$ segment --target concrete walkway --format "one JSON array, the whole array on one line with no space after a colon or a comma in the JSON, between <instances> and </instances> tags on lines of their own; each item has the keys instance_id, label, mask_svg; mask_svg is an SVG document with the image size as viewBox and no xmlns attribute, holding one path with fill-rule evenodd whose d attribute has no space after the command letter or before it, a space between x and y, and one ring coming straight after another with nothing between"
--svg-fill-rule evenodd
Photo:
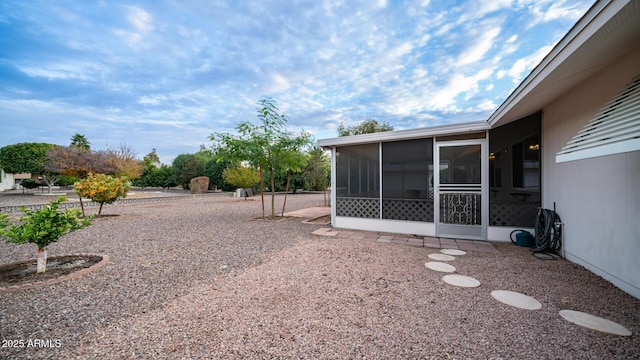
<instances>
[{"instance_id":1,"label":"concrete walkway","mask_svg":"<svg viewBox=\"0 0 640 360\"><path fill-rule=\"evenodd\" d=\"M497 251L491 242L471 240L441 238L427 237L399 234L382 233L362 231L347 230L330 228L320 228L311 233L315 235L341 238L360 239L388 243L393 243L418 247L425 247L441 249L456 249L468 251L487 252L493 252L497 253Z\"/></svg>"},{"instance_id":2,"label":"concrete walkway","mask_svg":"<svg viewBox=\"0 0 640 360\"><path fill-rule=\"evenodd\" d=\"M490 242L482 241L428 237L424 237L409 235L372 232L341 229L336 229L328 227L323 227L312 232L314 235L356 239L363 239L387 243L394 243L419 247L426 247L442 249L456 249L468 251L489 252L498 252ZM313 207L285 213L284 216L312 219L330 215L331 207Z\"/></svg>"}]
</instances>

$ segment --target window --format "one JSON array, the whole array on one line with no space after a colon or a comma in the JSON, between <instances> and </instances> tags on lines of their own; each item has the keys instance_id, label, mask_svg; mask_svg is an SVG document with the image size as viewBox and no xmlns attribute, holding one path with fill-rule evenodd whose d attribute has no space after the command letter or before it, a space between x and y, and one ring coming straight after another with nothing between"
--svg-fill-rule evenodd
<instances>
[{"instance_id":1,"label":"window","mask_svg":"<svg viewBox=\"0 0 640 360\"><path fill-rule=\"evenodd\" d=\"M380 218L380 193L379 144L367 144L341 147L336 148L336 216L364 218Z\"/></svg>"},{"instance_id":2,"label":"window","mask_svg":"<svg viewBox=\"0 0 640 360\"><path fill-rule=\"evenodd\" d=\"M513 188L521 188L529 190L540 190L540 147L539 134L535 134L512 146L513 176Z\"/></svg>"},{"instance_id":3,"label":"window","mask_svg":"<svg viewBox=\"0 0 640 360\"><path fill-rule=\"evenodd\" d=\"M433 222L433 138L423 139L390 142L382 143L383 173L382 177L383 191L382 219L388 219Z\"/></svg>"},{"instance_id":4,"label":"window","mask_svg":"<svg viewBox=\"0 0 640 360\"><path fill-rule=\"evenodd\" d=\"M367 144L365 145L360 145L340 147L337 150L337 175L336 179L337 183L337 196L344 197L379 198L379 144Z\"/></svg>"}]
</instances>

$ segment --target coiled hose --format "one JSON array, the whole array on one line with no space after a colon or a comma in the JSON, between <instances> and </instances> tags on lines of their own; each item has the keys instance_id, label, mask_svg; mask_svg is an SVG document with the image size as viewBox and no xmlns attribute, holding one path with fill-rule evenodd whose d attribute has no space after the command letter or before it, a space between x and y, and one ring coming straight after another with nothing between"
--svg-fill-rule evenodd
<instances>
[{"instance_id":1,"label":"coiled hose","mask_svg":"<svg viewBox=\"0 0 640 360\"><path fill-rule=\"evenodd\" d=\"M557 213L552 210L539 208L536 218L535 227L535 245L531 250L536 257L542 259L556 259L560 258L554 253L562 248L561 239L561 220Z\"/></svg>"}]
</instances>

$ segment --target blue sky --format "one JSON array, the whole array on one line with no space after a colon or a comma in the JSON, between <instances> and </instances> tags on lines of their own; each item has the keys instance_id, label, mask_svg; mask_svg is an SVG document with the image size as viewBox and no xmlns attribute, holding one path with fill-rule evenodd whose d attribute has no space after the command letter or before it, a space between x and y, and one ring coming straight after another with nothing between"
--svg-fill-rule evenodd
<instances>
[{"instance_id":1,"label":"blue sky","mask_svg":"<svg viewBox=\"0 0 640 360\"><path fill-rule=\"evenodd\" d=\"M201 144L209 146L208 136L214 132L233 132L239 121L256 121L256 102L264 95L274 98L288 118L291 132L309 131L317 138L335 137L338 123L352 125L368 118L389 122L396 130L486 119L517 85L591 6L593 0L543 1L522 0L416 1L371 0L227 1L48 1L10 0L0 2L0 146L22 142L43 142L68 145L75 132L86 136L95 150L127 144L142 157L155 148L163 163L170 163L177 154L196 152Z\"/></svg>"}]
</instances>

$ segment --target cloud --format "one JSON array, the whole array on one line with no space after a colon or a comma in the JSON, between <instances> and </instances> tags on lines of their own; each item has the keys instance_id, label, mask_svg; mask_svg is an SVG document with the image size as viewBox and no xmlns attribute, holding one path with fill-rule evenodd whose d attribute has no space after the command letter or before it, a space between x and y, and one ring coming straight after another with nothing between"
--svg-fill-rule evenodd
<instances>
[{"instance_id":1,"label":"cloud","mask_svg":"<svg viewBox=\"0 0 640 360\"><path fill-rule=\"evenodd\" d=\"M528 4L532 15L531 17L532 21L529 26L532 27L540 23L543 23L558 20L573 22L577 21L584 13L584 3L563 0L555 1L547 0L545 1L535 2Z\"/></svg>"},{"instance_id":2,"label":"cloud","mask_svg":"<svg viewBox=\"0 0 640 360\"><path fill-rule=\"evenodd\" d=\"M485 55L494 45L495 39L499 35L501 30L500 27L494 27L485 31L481 34L479 38L475 39L474 44L458 56L458 65L466 65L477 61L482 59Z\"/></svg>"},{"instance_id":3,"label":"cloud","mask_svg":"<svg viewBox=\"0 0 640 360\"><path fill-rule=\"evenodd\" d=\"M0 144L33 140L29 135L52 121L63 118L70 135L60 131L38 132L38 141L66 144L75 131L83 133L95 144L128 142L145 154L154 146L165 163L180 153L195 152L211 132L232 131L239 121L255 121L256 101L263 95L272 95L290 118L290 130L307 129L319 137L333 137L338 122L355 123L369 117L388 121L398 129L485 119L493 106L508 96L510 89L545 55L559 36L569 29L576 14L584 12L592 1L563 2L515 0L441 2L353 1L333 0L293 2L232 1L207 3L196 0L187 2L139 3L130 6L112 2L60 4L56 2L14 2L0 6L0 118L33 127L28 131L12 128L0 133Z\"/></svg>"},{"instance_id":4,"label":"cloud","mask_svg":"<svg viewBox=\"0 0 640 360\"><path fill-rule=\"evenodd\" d=\"M128 8L127 18L129 21L138 32L143 34L150 32L153 28L153 18L148 12L138 7L132 6Z\"/></svg>"},{"instance_id":5,"label":"cloud","mask_svg":"<svg viewBox=\"0 0 640 360\"><path fill-rule=\"evenodd\" d=\"M114 29L113 33L124 40L130 47L137 49L148 47L148 44L143 43L143 39L154 29L153 22L153 17L146 11L138 7L131 6L127 8L126 18L133 29L132 30L118 29Z\"/></svg>"},{"instance_id":6,"label":"cloud","mask_svg":"<svg viewBox=\"0 0 640 360\"><path fill-rule=\"evenodd\" d=\"M533 69L553 48L553 46L544 46L538 50L533 54L519 59L514 62L512 67L505 72L511 77L513 83L517 83L521 82L524 78L524 73L527 73ZM502 77L505 73L501 73Z\"/></svg>"}]
</instances>

